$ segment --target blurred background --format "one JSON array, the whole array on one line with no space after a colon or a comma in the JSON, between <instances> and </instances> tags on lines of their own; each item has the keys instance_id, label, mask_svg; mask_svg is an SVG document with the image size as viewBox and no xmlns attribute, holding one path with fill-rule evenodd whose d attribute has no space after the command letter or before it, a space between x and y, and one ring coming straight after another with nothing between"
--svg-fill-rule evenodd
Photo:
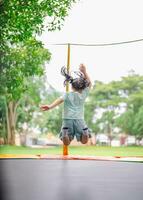
<instances>
[{"instance_id":1,"label":"blurred background","mask_svg":"<svg viewBox=\"0 0 143 200\"><path fill-rule=\"evenodd\" d=\"M143 66L143 61L142 57L143 47L143 27L141 26L143 15L142 11L141 0L136 1L122 0L118 1L92 0L68 1L62 0L55 3L44 1L26 2L17 0L15 4L12 3L8 4L1 0L0 4L2 24L1 29L4 33L1 37L0 100L0 144L2 153L9 153L13 152L11 146L18 147L22 146L33 148L49 148L61 147L62 144L58 137L61 128L62 118L62 105L56 108L47 112L41 112L39 107L43 104L49 104L64 93L65 89L63 85L64 80L60 73L61 67L67 65L67 45L56 45L54 44L69 43L97 45L100 46L77 46L71 45L71 58L70 63L71 71L77 71L80 63L84 63L91 78L93 83L93 87L85 104L85 119L90 130L92 137L88 142L88 146L123 147L133 146L134 147L139 147L138 154L136 150L134 155L143 155ZM84 146L73 140L70 146ZM101 46L99 44L123 43L128 42L124 44ZM141 40L137 42L134 40Z\"/></svg>"}]
</instances>

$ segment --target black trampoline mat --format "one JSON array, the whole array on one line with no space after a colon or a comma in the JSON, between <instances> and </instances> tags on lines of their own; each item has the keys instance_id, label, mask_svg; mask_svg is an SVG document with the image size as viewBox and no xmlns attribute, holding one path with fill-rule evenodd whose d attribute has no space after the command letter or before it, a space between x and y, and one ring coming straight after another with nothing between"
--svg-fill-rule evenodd
<instances>
[{"instance_id":1,"label":"black trampoline mat","mask_svg":"<svg viewBox=\"0 0 143 200\"><path fill-rule=\"evenodd\" d=\"M142 163L103 161L70 160L30 160L26 159L18 160L10 159L12 160L0 160L1 172L0 176L1 186L1 200L143 200L143 165Z\"/></svg>"}]
</instances>

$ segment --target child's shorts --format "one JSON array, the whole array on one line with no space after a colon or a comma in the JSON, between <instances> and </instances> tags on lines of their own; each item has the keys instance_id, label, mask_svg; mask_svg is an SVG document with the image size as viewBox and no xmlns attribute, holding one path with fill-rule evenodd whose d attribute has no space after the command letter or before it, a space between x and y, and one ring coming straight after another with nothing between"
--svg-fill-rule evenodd
<instances>
[{"instance_id":1,"label":"child's shorts","mask_svg":"<svg viewBox=\"0 0 143 200\"><path fill-rule=\"evenodd\" d=\"M86 128L87 128L87 127L84 120L80 119L64 119L62 124L61 133L60 131L60 136L59 136L62 141L62 131L64 127L67 127L68 129L68 134L70 138L70 140L73 140L75 135L78 142L79 141L81 140L81 136L83 132L83 129Z\"/></svg>"}]
</instances>

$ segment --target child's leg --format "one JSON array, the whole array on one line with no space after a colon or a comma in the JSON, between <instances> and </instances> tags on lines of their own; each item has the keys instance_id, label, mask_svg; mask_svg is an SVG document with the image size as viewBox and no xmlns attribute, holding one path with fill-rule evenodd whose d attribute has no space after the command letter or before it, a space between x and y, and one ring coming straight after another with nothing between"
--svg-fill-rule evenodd
<instances>
[{"instance_id":1,"label":"child's leg","mask_svg":"<svg viewBox=\"0 0 143 200\"><path fill-rule=\"evenodd\" d=\"M62 140L64 144L65 145L69 145L71 141L70 142L69 135L68 127L63 127L62 130Z\"/></svg>"},{"instance_id":2,"label":"child's leg","mask_svg":"<svg viewBox=\"0 0 143 200\"><path fill-rule=\"evenodd\" d=\"M89 135L88 128L84 128L81 136L81 142L82 144L86 144L88 141Z\"/></svg>"},{"instance_id":3,"label":"child's leg","mask_svg":"<svg viewBox=\"0 0 143 200\"><path fill-rule=\"evenodd\" d=\"M74 129L77 140L78 142L79 140L82 144L86 144L88 141L89 136L89 132L87 127L84 121L85 120L79 119L75 119L74 122Z\"/></svg>"},{"instance_id":4,"label":"child's leg","mask_svg":"<svg viewBox=\"0 0 143 200\"><path fill-rule=\"evenodd\" d=\"M72 120L68 119L64 119L63 121L61 130L60 135L60 139L63 141L64 145L69 145L71 141L72 141L74 137L73 128L73 124Z\"/></svg>"}]
</instances>

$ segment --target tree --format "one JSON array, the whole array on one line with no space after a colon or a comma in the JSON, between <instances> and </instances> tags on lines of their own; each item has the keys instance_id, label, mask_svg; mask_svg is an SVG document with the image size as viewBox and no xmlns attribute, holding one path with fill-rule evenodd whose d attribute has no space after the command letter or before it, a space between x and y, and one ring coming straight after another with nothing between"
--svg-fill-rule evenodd
<instances>
[{"instance_id":1,"label":"tree","mask_svg":"<svg viewBox=\"0 0 143 200\"><path fill-rule=\"evenodd\" d=\"M113 129L117 126L123 131L128 134L136 135L138 133L134 130L136 129L140 130L142 129L139 129L139 125L134 128L133 128L135 121L135 116L139 116L136 118L136 123L137 125L137 120L141 120L140 118L141 114L139 114L140 109L143 104L143 76L138 75L134 73L132 73L125 77L124 77L119 81L113 81L109 83L106 84L98 81L96 81L94 86L91 92L86 105L86 111L87 117L91 127L93 127L93 132L95 126L102 127L99 131L107 132L110 136L112 128ZM141 123L138 124L140 124L140 128L141 128Z\"/></svg>"},{"instance_id":2,"label":"tree","mask_svg":"<svg viewBox=\"0 0 143 200\"><path fill-rule=\"evenodd\" d=\"M0 138L2 138L6 139L6 112L5 107L6 109L5 101L5 97L1 96L0 99Z\"/></svg>"},{"instance_id":3,"label":"tree","mask_svg":"<svg viewBox=\"0 0 143 200\"><path fill-rule=\"evenodd\" d=\"M87 110L86 112L88 117L89 117L88 120L89 121L91 122L91 126L94 127L93 130L95 129L95 123L96 125L96 126L100 127L100 124L104 124L105 125L101 127L104 129L99 131L108 132L109 135L111 135L111 131L114 123L114 118L116 109L119 107L119 103L122 101L121 98L118 93L118 82L112 82L107 84L97 81L95 81L95 84L91 92L86 106ZM99 118L98 114L98 112L99 110L101 115ZM102 110L102 115L100 110L100 109ZM88 114L89 112L90 110L90 114Z\"/></svg>"},{"instance_id":4,"label":"tree","mask_svg":"<svg viewBox=\"0 0 143 200\"><path fill-rule=\"evenodd\" d=\"M39 79L39 77L31 78L28 79L29 85L27 92L23 95L21 99L20 104L17 110L18 115L17 124L17 129L22 132L22 127L24 123L26 123L28 128L36 128L40 130L41 134L45 134L48 132L50 132L56 135L59 133L61 126L62 121L61 117L62 113L62 106L60 106L53 110L52 111L44 112L40 110L40 105L45 104L49 104L53 101L58 97L60 96L60 93L55 90L52 86L47 83L47 78L44 76L40 77Z\"/></svg>"},{"instance_id":5,"label":"tree","mask_svg":"<svg viewBox=\"0 0 143 200\"><path fill-rule=\"evenodd\" d=\"M116 119L116 125L121 128L121 130L125 132L127 134L129 134L134 135L134 131L133 129L135 117L135 114L133 110L131 109L130 109L126 111L122 114Z\"/></svg>"},{"instance_id":6,"label":"tree","mask_svg":"<svg viewBox=\"0 0 143 200\"><path fill-rule=\"evenodd\" d=\"M6 97L5 100L7 121L8 135L8 142L14 144L14 137L16 118L16 111L18 104L18 100L21 96L22 93L26 91L26 87L25 80L30 76L38 75L38 76L42 75L43 71L42 65L44 65L45 61L49 61L50 57L50 53L45 49L43 47L41 43L33 39L37 34L41 34L44 29L46 28L51 31L58 29L60 29L65 18L68 14L68 11L71 7L75 0L14 0L0 0L0 61L0 92L2 96Z\"/></svg>"},{"instance_id":7,"label":"tree","mask_svg":"<svg viewBox=\"0 0 143 200\"><path fill-rule=\"evenodd\" d=\"M128 107L132 108L134 111L135 112L137 113L142 105L143 105L143 90L140 86L139 88L139 91L135 92L129 96L128 101Z\"/></svg>"},{"instance_id":8,"label":"tree","mask_svg":"<svg viewBox=\"0 0 143 200\"><path fill-rule=\"evenodd\" d=\"M135 117L133 129L135 134L139 139L143 137L143 107L142 105L139 109L138 113L135 115Z\"/></svg>"},{"instance_id":9,"label":"tree","mask_svg":"<svg viewBox=\"0 0 143 200\"><path fill-rule=\"evenodd\" d=\"M5 101L6 109L7 125L8 139L8 143L13 144L14 144L15 138L15 127L17 116L16 110L19 103L19 100L22 95L26 90L26 87L27 89L29 83L25 82L28 77L37 75L39 76L43 75L44 63L49 61L51 55L47 49L44 49L42 43L37 41L34 39L30 39L30 40L26 42L23 46L16 48L11 49L11 50L8 57L7 55L7 63L11 66L6 68L3 72L2 77L5 77L5 81L3 85L1 82L1 87L3 88L1 91L1 95L5 97L6 103Z\"/></svg>"},{"instance_id":10,"label":"tree","mask_svg":"<svg viewBox=\"0 0 143 200\"><path fill-rule=\"evenodd\" d=\"M76 0L0 0L0 20L1 18L0 27L0 35L1 47L4 47L4 45L15 44L19 42L25 41L34 36L41 33L46 28L48 28L48 30L53 31L56 29L60 29L66 16L68 15L68 11Z\"/></svg>"},{"instance_id":11,"label":"tree","mask_svg":"<svg viewBox=\"0 0 143 200\"><path fill-rule=\"evenodd\" d=\"M5 69L12 67L7 60L9 60L9 56L11 56L11 49L16 48L20 48L32 38L43 32L42 31L46 28L51 31L56 29L60 29L65 18L68 14L68 10L71 8L72 4L77 1L73 0L19 0L0 0L0 57L0 72L1 78L0 83L2 82L4 83L7 78L5 73Z\"/></svg>"},{"instance_id":12,"label":"tree","mask_svg":"<svg viewBox=\"0 0 143 200\"><path fill-rule=\"evenodd\" d=\"M126 108L124 113L120 115L116 122L121 129L123 131L128 134L136 135L139 134L139 130L142 130L139 128L139 124L141 125L139 121L140 121L140 108L142 107L143 103L143 76L141 76L139 75L134 72L125 77L123 77L121 82L120 80L120 85L119 89L120 91L120 95L125 97L124 103L126 104Z\"/></svg>"}]
</instances>

